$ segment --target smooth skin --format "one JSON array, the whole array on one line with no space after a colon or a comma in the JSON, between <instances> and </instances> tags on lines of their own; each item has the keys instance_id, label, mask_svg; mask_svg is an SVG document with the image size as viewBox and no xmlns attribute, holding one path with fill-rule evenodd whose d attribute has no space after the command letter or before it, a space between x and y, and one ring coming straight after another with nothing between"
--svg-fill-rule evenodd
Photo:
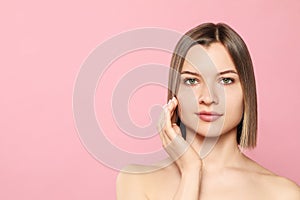
<instances>
[{"instance_id":1,"label":"smooth skin","mask_svg":"<svg viewBox=\"0 0 300 200\"><path fill-rule=\"evenodd\" d=\"M184 154L169 165L153 172L137 174L133 173L120 172L117 179L117 200L198 200L231 200L235 199L252 200L300 200L300 189L298 185L287 179L276 175L245 156L240 150L236 141L237 125L241 118L243 110L243 102L241 85L234 65L229 54L222 44L215 43L204 49L216 68L216 73L205 74L205 69L213 66L203 65L208 63L197 55L197 48L204 48L199 45L189 50L187 56L191 62L185 62L182 71L193 72L180 74L182 79L177 98L173 98L164 108L164 116L159 126L160 135L163 147L167 148L177 137L182 137L179 127L171 122L171 117L178 106L179 115L186 127L186 145L190 144ZM215 134L210 127L219 127L220 135L216 144L207 156L201 158L199 152L205 138L215 138ZM215 111L223 115L217 120L212 122L202 121L195 113L203 110L208 111ZM152 167L146 166L132 165L123 170L141 172ZM231 72L220 75L220 72L231 70ZM192 99L197 99L195 104Z\"/></svg>"}]
</instances>

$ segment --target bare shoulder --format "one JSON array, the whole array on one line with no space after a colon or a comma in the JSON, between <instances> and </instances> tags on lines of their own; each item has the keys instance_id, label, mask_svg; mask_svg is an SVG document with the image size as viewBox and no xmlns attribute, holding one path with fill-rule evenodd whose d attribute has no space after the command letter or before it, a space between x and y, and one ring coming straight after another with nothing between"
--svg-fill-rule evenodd
<instances>
[{"instance_id":1,"label":"bare shoulder","mask_svg":"<svg viewBox=\"0 0 300 200\"><path fill-rule=\"evenodd\" d=\"M248 168L251 172L251 174L255 173L255 183L263 190L268 192L268 194L272 195L272 199L279 200L283 199L286 200L300 200L300 188L296 183L289 179L278 175L265 168L254 161L250 159L249 160L249 168Z\"/></svg>"},{"instance_id":2,"label":"bare shoulder","mask_svg":"<svg viewBox=\"0 0 300 200\"><path fill-rule=\"evenodd\" d=\"M272 190L275 195L276 193L276 197L273 198L278 200L282 199L289 200L300 200L300 188L296 183L292 181L287 178L279 176L274 174L275 175L270 176L270 178L265 181L270 185L269 187L270 191Z\"/></svg>"},{"instance_id":3,"label":"bare shoulder","mask_svg":"<svg viewBox=\"0 0 300 200\"><path fill-rule=\"evenodd\" d=\"M141 200L150 198L149 195L157 193L157 187L163 185L163 182L168 179L170 173L174 173L172 169L173 169L172 165L165 165L160 164L156 165L149 166L141 165L130 165L123 168L118 175L116 183L117 191L117 200L127 199L131 199L133 200L137 199Z\"/></svg>"},{"instance_id":4,"label":"bare shoulder","mask_svg":"<svg viewBox=\"0 0 300 200\"><path fill-rule=\"evenodd\" d=\"M144 166L134 165L131 165L124 167L119 173L117 177L116 184L117 198L118 200L127 199L131 199L136 200L134 199L139 199L144 200L142 199L147 199L146 194L144 190L145 180L145 173L141 173L146 170L145 169L146 167Z\"/></svg>"}]
</instances>

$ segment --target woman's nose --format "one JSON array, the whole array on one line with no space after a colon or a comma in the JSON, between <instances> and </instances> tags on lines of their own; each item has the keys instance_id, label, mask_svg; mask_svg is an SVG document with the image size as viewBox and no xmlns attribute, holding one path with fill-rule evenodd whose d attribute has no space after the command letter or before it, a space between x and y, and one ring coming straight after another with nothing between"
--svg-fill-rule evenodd
<instances>
[{"instance_id":1,"label":"woman's nose","mask_svg":"<svg viewBox=\"0 0 300 200\"><path fill-rule=\"evenodd\" d=\"M198 100L199 104L204 104L208 105L213 104L218 104L218 98L216 94L215 88L213 86L209 86L206 84L207 85L203 85L203 87L199 88L199 96Z\"/></svg>"}]
</instances>

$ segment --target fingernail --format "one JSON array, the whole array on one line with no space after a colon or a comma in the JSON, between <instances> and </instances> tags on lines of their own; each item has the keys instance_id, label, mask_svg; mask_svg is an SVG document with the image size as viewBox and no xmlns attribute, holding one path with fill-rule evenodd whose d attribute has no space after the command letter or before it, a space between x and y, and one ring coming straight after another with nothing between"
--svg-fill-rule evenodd
<instances>
[{"instance_id":1,"label":"fingernail","mask_svg":"<svg viewBox=\"0 0 300 200\"><path fill-rule=\"evenodd\" d=\"M168 104L170 104L171 100L170 101L169 99Z\"/></svg>"},{"instance_id":2,"label":"fingernail","mask_svg":"<svg viewBox=\"0 0 300 200\"><path fill-rule=\"evenodd\" d=\"M173 96L172 101L176 100L175 99L175 96Z\"/></svg>"}]
</instances>

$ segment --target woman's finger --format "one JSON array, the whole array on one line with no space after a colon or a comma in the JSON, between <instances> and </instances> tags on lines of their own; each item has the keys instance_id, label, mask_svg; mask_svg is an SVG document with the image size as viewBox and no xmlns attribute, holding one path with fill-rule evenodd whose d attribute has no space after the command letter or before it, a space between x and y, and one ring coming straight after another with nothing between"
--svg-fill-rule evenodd
<instances>
[{"instance_id":1,"label":"woman's finger","mask_svg":"<svg viewBox=\"0 0 300 200\"><path fill-rule=\"evenodd\" d=\"M162 113L161 111L157 124L157 125L156 127L158 132L161 132L165 125L166 118L166 114L165 110L167 106L167 105L166 103L163 107Z\"/></svg>"},{"instance_id":2,"label":"woman's finger","mask_svg":"<svg viewBox=\"0 0 300 200\"><path fill-rule=\"evenodd\" d=\"M157 126L158 131L164 147L168 146L177 135L181 135L181 133L179 127L176 125L171 123L171 118L175 110L178 103L177 99L174 97L162 108L164 108L163 111L160 116L159 119Z\"/></svg>"},{"instance_id":3,"label":"woman's finger","mask_svg":"<svg viewBox=\"0 0 300 200\"><path fill-rule=\"evenodd\" d=\"M165 147L167 147L171 142L171 140L166 132L167 131L163 131L163 135L165 143Z\"/></svg>"},{"instance_id":4,"label":"woman's finger","mask_svg":"<svg viewBox=\"0 0 300 200\"><path fill-rule=\"evenodd\" d=\"M175 132L177 135L181 135L181 131L179 126L175 123L172 123L172 127Z\"/></svg>"},{"instance_id":5,"label":"woman's finger","mask_svg":"<svg viewBox=\"0 0 300 200\"><path fill-rule=\"evenodd\" d=\"M162 141L162 145L164 148L168 146L171 142L171 141L167 134L165 129L163 127L159 133L161 141Z\"/></svg>"},{"instance_id":6,"label":"woman's finger","mask_svg":"<svg viewBox=\"0 0 300 200\"><path fill-rule=\"evenodd\" d=\"M172 140L177 136L177 135L175 131L173 129L171 121L171 113L174 113L174 111L177 105L177 101L175 97L173 97L172 100L170 100L164 110L165 114L165 128L164 126L167 135L171 141Z\"/></svg>"},{"instance_id":7,"label":"woman's finger","mask_svg":"<svg viewBox=\"0 0 300 200\"><path fill-rule=\"evenodd\" d=\"M173 97L170 102L171 106L171 111L170 109L171 117L172 117L174 113L176 108L178 105L178 99L177 101L176 97Z\"/></svg>"}]
</instances>

